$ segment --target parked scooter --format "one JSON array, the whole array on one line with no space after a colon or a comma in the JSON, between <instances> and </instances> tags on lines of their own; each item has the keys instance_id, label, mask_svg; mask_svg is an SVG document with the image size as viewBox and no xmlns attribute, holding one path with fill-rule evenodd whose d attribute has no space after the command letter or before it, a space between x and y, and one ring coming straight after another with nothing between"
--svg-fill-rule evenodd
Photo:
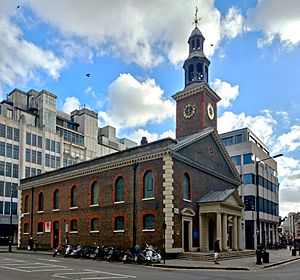
<instances>
[{"instance_id":1,"label":"parked scooter","mask_svg":"<svg viewBox=\"0 0 300 280\"><path fill-rule=\"evenodd\" d=\"M155 249L153 245L150 245L146 244L145 254L146 256L146 264L151 263L160 263L161 261L161 253Z\"/></svg>"},{"instance_id":2,"label":"parked scooter","mask_svg":"<svg viewBox=\"0 0 300 280\"><path fill-rule=\"evenodd\" d=\"M94 260L96 260L98 258L102 260L103 260L107 259L108 251L109 253L109 248L107 248L103 246L97 246L94 251L93 261Z\"/></svg>"},{"instance_id":3,"label":"parked scooter","mask_svg":"<svg viewBox=\"0 0 300 280\"><path fill-rule=\"evenodd\" d=\"M67 245L66 247L64 256L65 258L71 256L71 254L72 254L74 250L72 246L71 245Z\"/></svg>"},{"instance_id":4,"label":"parked scooter","mask_svg":"<svg viewBox=\"0 0 300 280\"><path fill-rule=\"evenodd\" d=\"M63 246L59 246L56 248L55 249L53 253L53 257L56 257L57 253L58 254L62 256L66 255L65 254L66 248Z\"/></svg>"}]
</instances>

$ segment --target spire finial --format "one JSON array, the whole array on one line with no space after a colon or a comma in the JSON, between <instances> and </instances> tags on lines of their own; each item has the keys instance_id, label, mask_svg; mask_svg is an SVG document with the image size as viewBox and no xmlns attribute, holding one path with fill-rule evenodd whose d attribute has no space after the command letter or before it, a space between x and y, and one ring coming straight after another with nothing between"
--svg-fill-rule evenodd
<instances>
[{"instance_id":1,"label":"spire finial","mask_svg":"<svg viewBox=\"0 0 300 280\"><path fill-rule=\"evenodd\" d=\"M195 28L198 27L199 22L201 19L202 18L198 17L198 8L196 5L195 12L195 16L193 24L195 25Z\"/></svg>"}]
</instances>

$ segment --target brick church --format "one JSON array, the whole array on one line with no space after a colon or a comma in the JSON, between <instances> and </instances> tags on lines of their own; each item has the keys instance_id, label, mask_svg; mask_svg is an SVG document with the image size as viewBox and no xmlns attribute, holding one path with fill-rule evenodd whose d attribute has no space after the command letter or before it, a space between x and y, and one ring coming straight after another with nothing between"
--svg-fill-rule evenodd
<instances>
[{"instance_id":1,"label":"brick church","mask_svg":"<svg viewBox=\"0 0 300 280\"><path fill-rule=\"evenodd\" d=\"M142 141L141 145L133 148L21 180L20 187L20 200L19 247L26 248L30 237L36 239L40 248L52 248L60 244L65 244L91 246L95 244L128 248L138 244L142 246L149 242L161 249L165 247L167 253L201 250L206 251L212 250L215 239L219 236L222 250L237 250L242 249L241 231L243 210L244 206L237 192L240 181L239 175L219 137L217 130L217 103L221 98L208 86L209 62L203 51L204 37L198 27L198 22L195 18L195 28L188 39L189 55L184 64L185 84L184 89L172 96L176 102L176 139L168 138L149 143Z\"/></svg>"}]
</instances>

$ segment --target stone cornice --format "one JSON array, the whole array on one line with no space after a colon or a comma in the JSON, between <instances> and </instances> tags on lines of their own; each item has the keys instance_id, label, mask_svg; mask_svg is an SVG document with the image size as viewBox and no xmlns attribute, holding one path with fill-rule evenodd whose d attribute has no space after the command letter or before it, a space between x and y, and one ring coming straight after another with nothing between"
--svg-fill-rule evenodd
<instances>
[{"instance_id":1,"label":"stone cornice","mask_svg":"<svg viewBox=\"0 0 300 280\"><path fill-rule=\"evenodd\" d=\"M60 174L50 175L49 177L45 176L45 178L37 178L36 181L33 179L27 182L20 185L20 190L30 189L33 187L37 187L47 185L72 179L97 173L122 167L131 165L134 163L138 163L152 160L156 159L161 158L169 153L169 149L161 150L161 148L158 152L152 151L152 153L140 155L133 155L126 158L116 160L108 162L105 162L102 164L87 166L78 170L68 171L70 172L64 172Z\"/></svg>"},{"instance_id":2,"label":"stone cornice","mask_svg":"<svg viewBox=\"0 0 300 280\"><path fill-rule=\"evenodd\" d=\"M210 168L209 168L202 164L198 162L196 162L180 154L173 151L171 153L172 157L176 158L176 159L189 165L195 168L205 172L219 178L223 180L231 183L238 186L239 185L239 181L231 179L226 176Z\"/></svg>"},{"instance_id":3,"label":"stone cornice","mask_svg":"<svg viewBox=\"0 0 300 280\"><path fill-rule=\"evenodd\" d=\"M190 96L200 92L198 91L205 91L206 95L207 94L217 102L221 100L221 99L209 86L205 81L198 86L194 87L190 89L185 89L176 93L171 97L176 101L189 96Z\"/></svg>"}]
</instances>

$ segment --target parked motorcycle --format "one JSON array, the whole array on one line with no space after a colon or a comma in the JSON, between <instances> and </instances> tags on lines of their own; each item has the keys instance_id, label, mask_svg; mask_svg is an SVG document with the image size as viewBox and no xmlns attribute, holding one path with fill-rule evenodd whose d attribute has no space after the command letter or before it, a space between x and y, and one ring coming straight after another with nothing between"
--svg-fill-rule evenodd
<instances>
[{"instance_id":1,"label":"parked motorcycle","mask_svg":"<svg viewBox=\"0 0 300 280\"><path fill-rule=\"evenodd\" d=\"M110 249L103 246L97 246L94 251L93 261L94 260L96 260L98 258L102 260L105 260L107 257L109 250Z\"/></svg>"}]
</instances>

